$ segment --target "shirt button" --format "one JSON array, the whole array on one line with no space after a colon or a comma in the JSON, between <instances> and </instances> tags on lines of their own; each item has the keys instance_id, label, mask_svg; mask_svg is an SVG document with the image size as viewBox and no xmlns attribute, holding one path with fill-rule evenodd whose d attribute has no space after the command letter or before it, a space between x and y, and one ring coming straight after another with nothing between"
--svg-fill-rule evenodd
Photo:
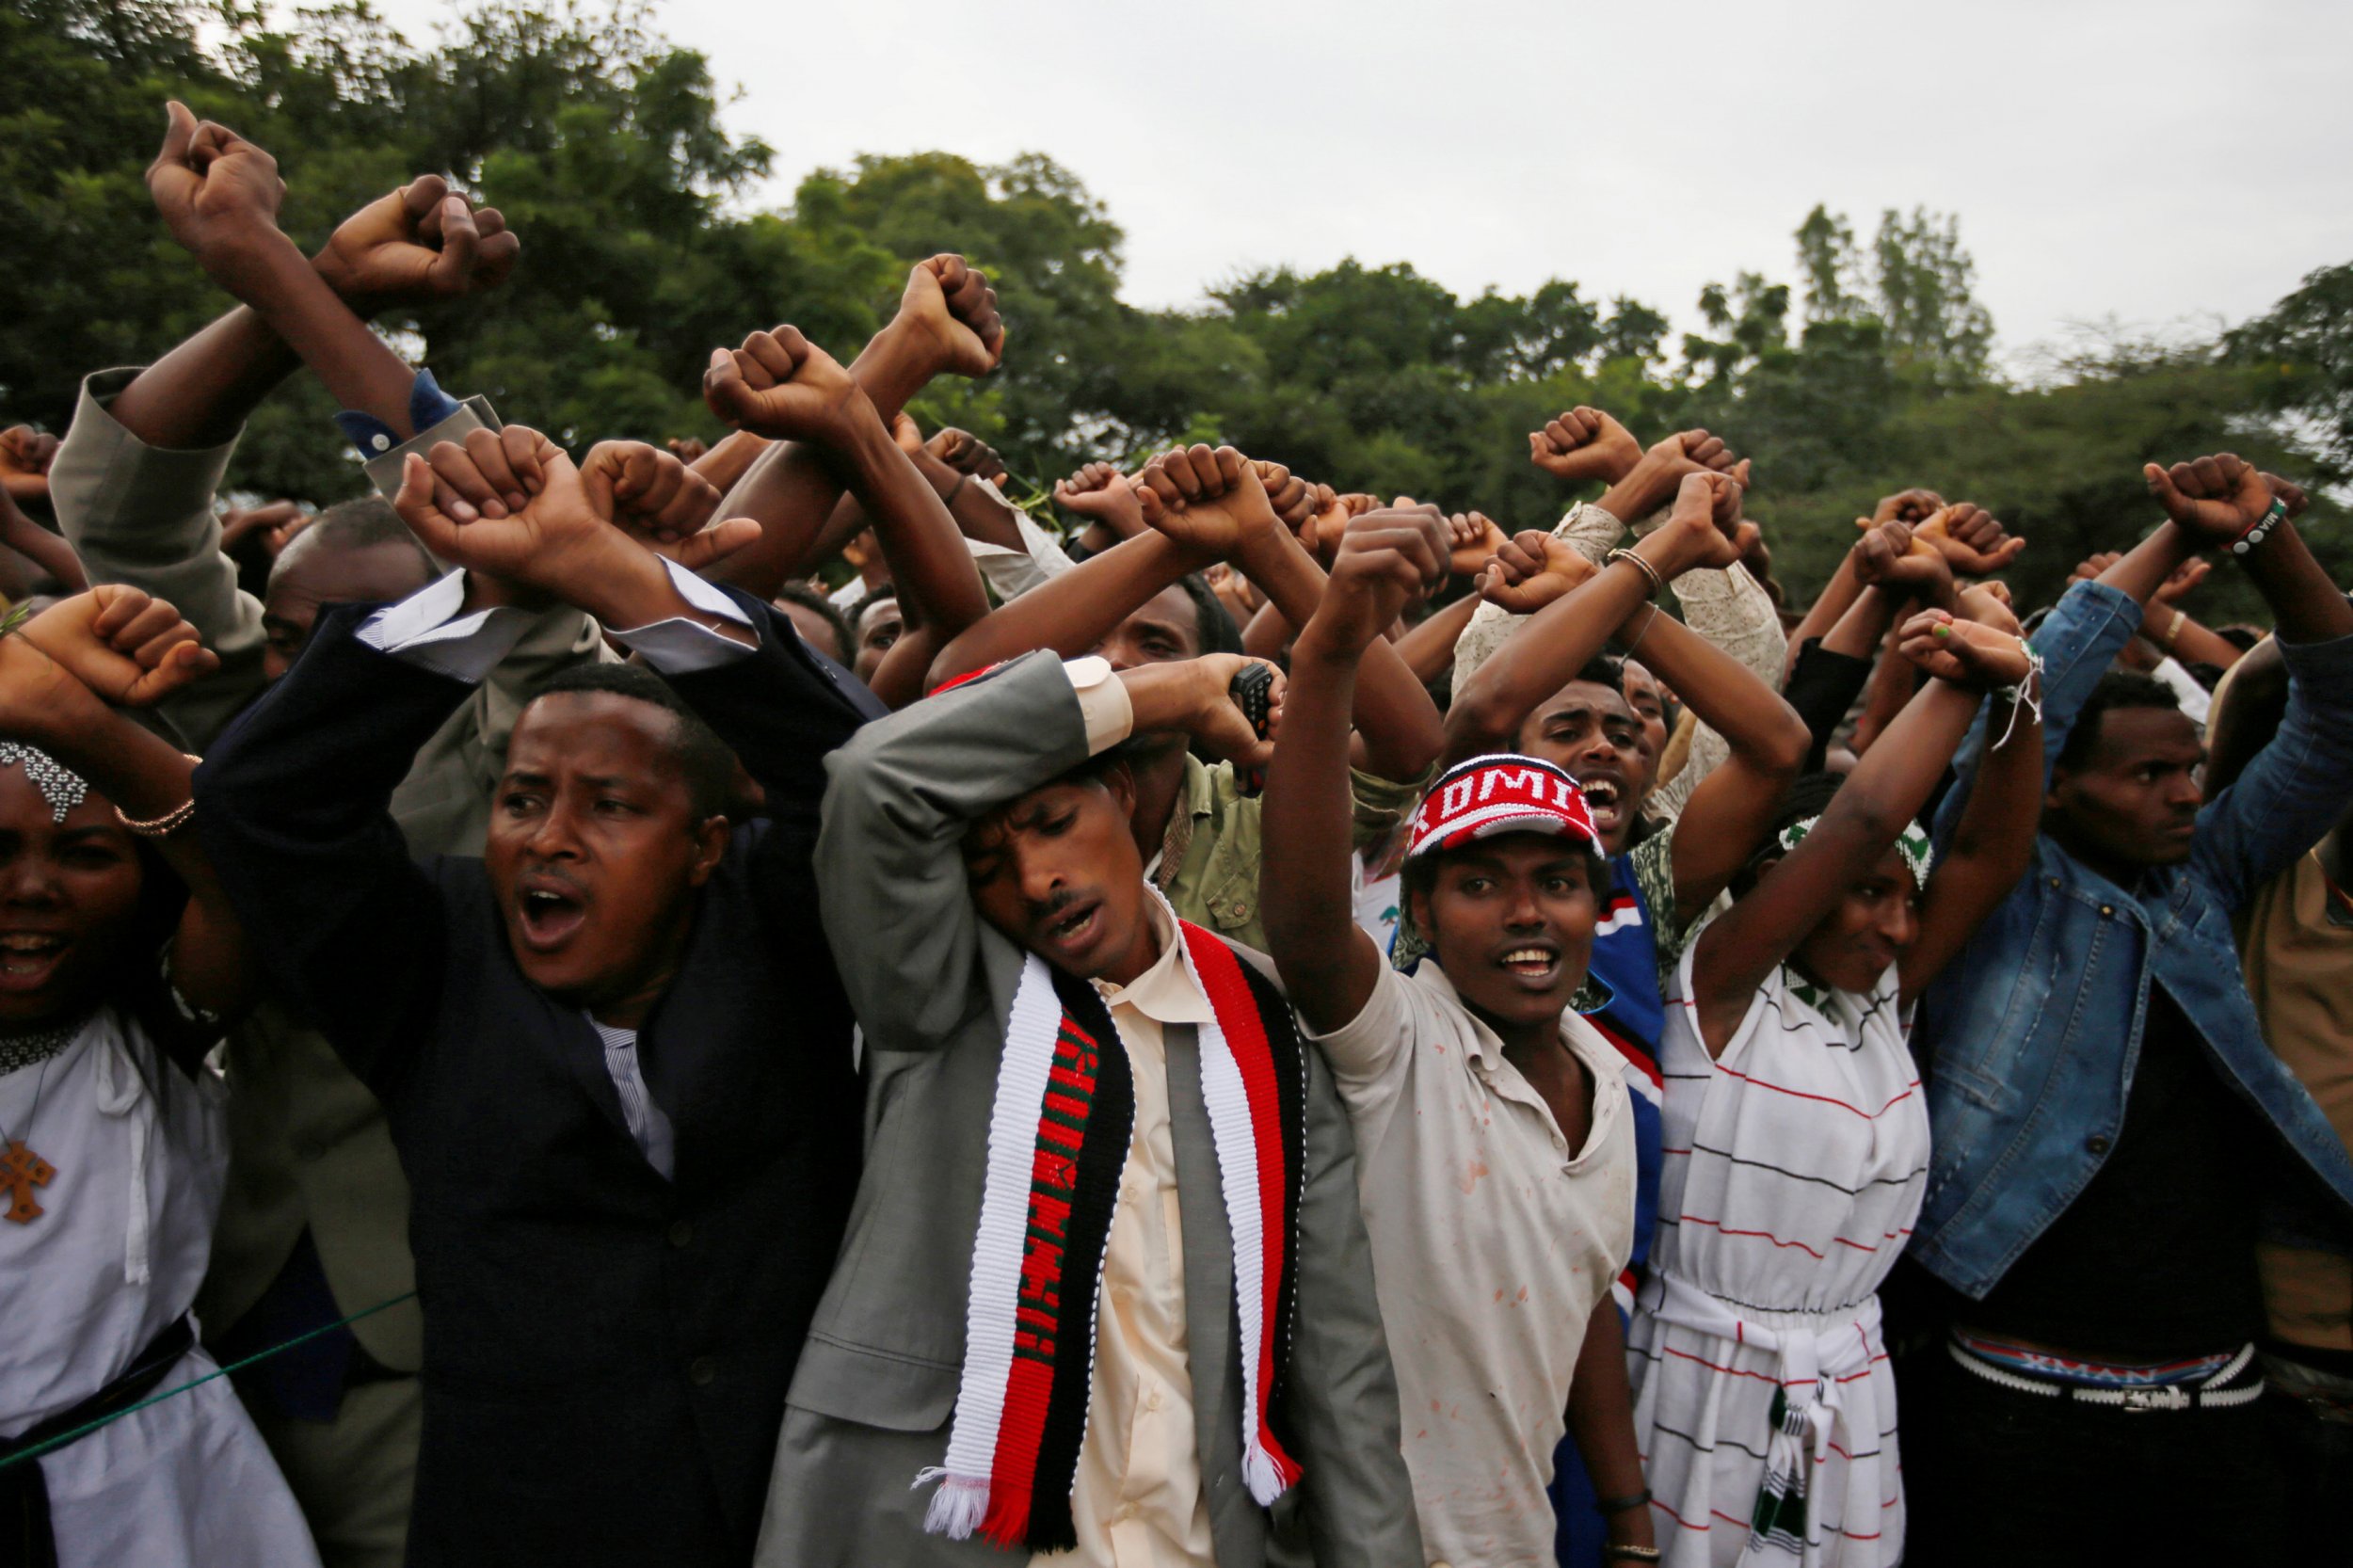
<instances>
[{"instance_id":1,"label":"shirt button","mask_svg":"<svg viewBox=\"0 0 2353 1568\"><path fill-rule=\"evenodd\" d=\"M2114 912L2113 906L2108 904L2104 904L2100 906L2100 913L2105 917L2112 916Z\"/></svg>"},{"instance_id":2,"label":"shirt button","mask_svg":"<svg viewBox=\"0 0 2353 1568\"><path fill-rule=\"evenodd\" d=\"M688 1367L688 1375L691 1383L697 1386L709 1385L715 1378L716 1368L714 1358L708 1356L697 1356L691 1361Z\"/></svg>"},{"instance_id":3,"label":"shirt button","mask_svg":"<svg viewBox=\"0 0 2353 1568\"><path fill-rule=\"evenodd\" d=\"M670 1244L675 1248L682 1249L690 1244L693 1235L693 1228L690 1222L682 1219L672 1222L668 1228L667 1235Z\"/></svg>"},{"instance_id":4,"label":"shirt button","mask_svg":"<svg viewBox=\"0 0 2353 1568\"><path fill-rule=\"evenodd\" d=\"M380 432L374 435L371 439L371 444L374 450L379 453L388 450L391 444L390 438L386 435Z\"/></svg>"},{"instance_id":5,"label":"shirt button","mask_svg":"<svg viewBox=\"0 0 2353 1568\"><path fill-rule=\"evenodd\" d=\"M2087 1140L2085 1147L2093 1155L2104 1155L2111 1146L2111 1140L2105 1135L2094 1135Z\"/></svg>"}]
</instances>

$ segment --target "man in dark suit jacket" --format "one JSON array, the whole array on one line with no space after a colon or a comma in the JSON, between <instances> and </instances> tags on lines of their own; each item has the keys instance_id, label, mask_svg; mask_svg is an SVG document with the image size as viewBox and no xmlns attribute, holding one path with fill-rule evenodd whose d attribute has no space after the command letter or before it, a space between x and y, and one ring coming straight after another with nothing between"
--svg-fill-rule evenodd
<instances>
[{"instance_id":1,"label":"man in dark suit jacket","mask_svg":"<svg viewBox=\"0 0 2353 1568\"><path fill-rule=\"evenodd\" d=\"M750 596L716 589L632 542L555 448L540 440L524 511L461 528L432 507L430 472L400 497L403 515L437 552L470 568L385 610L334 612L292 672L228 733L200 773L202 839L271 974L383 1102L414 1194L411 1231L425 1317L424 1434L409 1548L411 1563L740 1564L749 1557L787 1387L842 1232L860 1161L850 1013L818 923L809 858L825 755L876 710L871 698ZM409 859L386 806L413 757L527 622L524 606L553 598L590 613L676 683L621 665L574 672L549 684L518 720L482 858ZM769 819L731 828L724 814L731 746L767 795Z\"/></svg>"}]
</instances>

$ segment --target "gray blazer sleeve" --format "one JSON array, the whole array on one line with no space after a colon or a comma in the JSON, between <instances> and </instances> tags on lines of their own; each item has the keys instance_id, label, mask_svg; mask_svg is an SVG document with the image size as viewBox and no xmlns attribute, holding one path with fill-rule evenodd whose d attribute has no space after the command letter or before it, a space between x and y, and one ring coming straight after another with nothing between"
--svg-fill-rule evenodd
<instances>
[{"instance_id":1,"label":"gray blazer sleeve","mask_svg":"<svg viewBox=\"0 0 2353 1568\"><path fill-rule=\"evenodd\" d=\"M501 430L504 426L486 399L476 395L463 400L456 411L427 429L416 433L408 440L389 446L380 454L363 458L363 470L381 496L389 502L398 493L406 456L410 453L424 454L442 440L462 444L465 435L475 429Z\"/></svg>"},{"instance_id":2,"label":"gray blazer sleeve","mask_svg":"<svg viewBox=\"0 0 2353 1568\"><path fill-rule=\"evenodd\" d=\"M1298 1303L1289 1377L1307 1522L1316 1563L1418 1568L1424 1561L1410 1478L1403 1461L1397 1384L1375 1295L1369 1239L1360 1212L1353 1135L1321 1051L1307 1047L1305 1169L1299 1226Z\"/></svg>"},{"instance_id":3,"label":"gray blazer sleeve","mask_svg":"<svg viewBox=\"0 0 2353 1568\"><path fill-rule=\"evenodd\" d=\"M100 371L85 378L72 423L51 469L52 497L62 534L82 556L93 583L125 584L172 602L221 661L221 669L162 702L161 711L190 745L201 751L262 687L262 604L238 589L236 567L223 554L213 502L236 443L187 451L152 447L122 426L107 409L112 400L139 372L140 366Z\"/></svg>"},{"instance_id":4,"label":"gray blazer sleeve","mask_svg":"<svg viewBox=\"0 0 2353 1568\"><path fill-rule=\"evenodd\" d=\"M976 681L939 693L866 726L826 758L828 781L815 858L826 934L866 1038L875 1050L910 1051L939 1049L968 1011L972 988L980 983L977 917L963 863L961 840L967 825L993 808L1071 770L1091 755L1079 696L1054 654L1036 651Z\"/></svg>"}]
</instances>

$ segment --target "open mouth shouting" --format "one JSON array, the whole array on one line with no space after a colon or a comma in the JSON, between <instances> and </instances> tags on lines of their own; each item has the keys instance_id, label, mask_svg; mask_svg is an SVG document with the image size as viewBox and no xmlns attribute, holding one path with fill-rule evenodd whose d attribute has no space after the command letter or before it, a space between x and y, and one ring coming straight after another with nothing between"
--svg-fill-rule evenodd
<instances>
[{"instance_id":1,"label":"open mouth shouting","mask_svg":"<svg viewBox=\"0 0 2353 1568\"><path fill-rule=\"evenodd\" d=\"M1525 941L1505 951L1496 961L1498 967L1509 972L1523 988L1532 992L1547 991L1556 984L1561 976L1561 955L1558 946L1548 941Z\"/></svg>"},{"instance_id":2,"label":"open mouth shouting","mask_svg":"<svg viewBox=\"0 0 2353 1568\"><path fill-rule=\"evenodd\" d=\"M1100 899L1080 899L1061 911L1041 919L1032 928L1038 937L1038 946L1047 956L1059 958L1066 967L1069 959L1089 950L1100 935L1103 927L1102 904Z\"/></svg>"},{"instance_id":3,"label":"open mouth shouting","mask_svg":"<svg viewBox=\"0 0 2353 1568\"><path fill-rule=\"evenodd\" d=\"M0 990L25 992L38 991L47 984L72 944L66 936L55 933L21 930L0 932Z\"/></svg>"},{"instance_id":4,"label":"open mouth shouting","mask_svg":"<svg viewBox=\"0 0 2353 1568\"><path fill-rule=\"evenodd\" d=\"M1580 777L1579 782L1595 828L1606 836L1615 830L1623 821L1622 809L1625 790L1623 780L1609 775L1594 774Z\"/></svg>"},{"instance_id":5,"label":"open mouth shouting","mask_svg":"<svg viewBox=\"0 0 2353 1568\"><path fill-rule=\"evenodd\" d=\"M585 893L568 878L546 872L534 872L519 877L515 889L516 930L524 947L543 954L558 950L584 925L588 901Z\"/></svg>"}]
</instances>

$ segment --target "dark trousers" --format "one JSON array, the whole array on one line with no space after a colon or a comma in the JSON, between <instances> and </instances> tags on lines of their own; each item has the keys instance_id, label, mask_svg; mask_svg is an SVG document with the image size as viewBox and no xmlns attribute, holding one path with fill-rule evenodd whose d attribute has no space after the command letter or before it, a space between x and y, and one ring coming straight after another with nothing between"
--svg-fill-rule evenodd
<instances>
[{"instance_id":1,"label":"dark trousers","mask_svg":"<svg viewBox=\"0 0 2353 1568\"><path fill-rule=\"evenodd\" d=\"M2266 1361L2291 1384L2300 1381L2322 1382L2329 1397L2312 1401L2297 1398L2276 1383L2262 1402L2283 1490L2283 1541L2287 1562L2353 1563L2353 1420L2345 1419L2345 1381L2316 1374L2310 1380L2297 1378L2295 1367L2283 1367L2267 1356Z\"/></svg>"},{"instance_id":2,"label":"dark trousers","mask_svg":"<svg viewBox=\"0 0 2353 1568\"><path fill-rule=\"evenodd\" d=\"M2345 1561L2282 1554L2283 1488L2271 1444L2268 1400L2226 1409L2137 1412L2012 1390L1964 1371L1940 1348L1917 1358L1903 1396L1904 1481L1911 1512L1905 1561L1916 1568L2076 1568L2080 1565Z\"/></svg>"}]
</instances>

